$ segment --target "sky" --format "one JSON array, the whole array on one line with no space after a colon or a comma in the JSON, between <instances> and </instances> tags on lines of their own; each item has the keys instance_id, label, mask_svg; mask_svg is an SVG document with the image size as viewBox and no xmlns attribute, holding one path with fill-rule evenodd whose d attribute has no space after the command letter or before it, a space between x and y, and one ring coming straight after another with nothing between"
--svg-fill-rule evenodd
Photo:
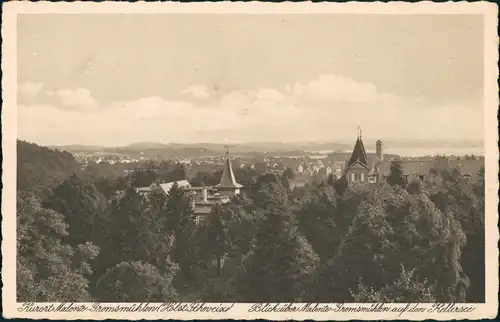
<instances>
[{"instance_id":1,"label":"sky","mask_svg":"<svg viewBox=\"0 0 500 322\"><path fill-rule=\"evenodd\" d=\"M145 141L166 143L229 142L257 142L352 141L360 125L364 135L374 138L444 140L483 139L483 49L483 18L479 15L372 15L320 14L312 15L148 14L99 15L83 14L20 14L18 21L18 138L45 145L82 144L116 146Z\"/></svg>"}]
</instances>

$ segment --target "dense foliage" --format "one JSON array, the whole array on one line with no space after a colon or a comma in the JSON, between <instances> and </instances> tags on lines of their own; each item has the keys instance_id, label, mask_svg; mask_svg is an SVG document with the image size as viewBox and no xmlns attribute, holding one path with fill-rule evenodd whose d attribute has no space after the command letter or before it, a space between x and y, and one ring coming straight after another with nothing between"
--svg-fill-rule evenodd
<instances>
[{"instance_id":1,"label":"dense foliage","mask_svg":"<svg viewBox=\"0 0 500 322\"><path fill-rule=\"evenodd\" d=\"M50 189L54 188L64 180L72 173L81 173L81 167L76 161L71 154L67 152L55 151L51 149L34 144L22 141L17 141L17 187L19 192L23 193L23 197L29 194L44 198L50 193Z\"/></svg>"},{"instance_id":2,"label":"dense foliage","mask_svg":"<svg viewBox=\"0 0 500 322\"><path fill-rule=\"evenodd\" d=\"M484 211L484 169L477 176L478 180L466 181L453 170L435 170L423 181L403 180L398 164L392 166L388 184L349 187L344 180L331 178L320 184L291 189L287 182L295 175L289 170L280 177L272 174L258 175L250 170L238 169L236 175L245 185L243 193L224 206L215 206L204 224L196 224L190 201L181 187L175 185L167 196L159 193L144 197L135 192L131 179L113 172L105 173L109 166L82 171L71 155L19 141L17 223L17 295L19 301L184 301L353 302L480 302L484 301ZM165 165L156 175L179 179L186 176L185 168L175 164ZM211 185L218 183L220 172L203 172L190 179L193 183ZM156 178L147 173L132 180L153 182Z\"/></svg>"}]
</instances>

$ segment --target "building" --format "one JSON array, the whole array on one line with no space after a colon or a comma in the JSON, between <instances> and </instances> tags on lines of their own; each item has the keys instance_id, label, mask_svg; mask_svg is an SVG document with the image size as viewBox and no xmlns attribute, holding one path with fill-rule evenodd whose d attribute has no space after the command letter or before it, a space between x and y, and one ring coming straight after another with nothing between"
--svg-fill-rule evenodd
<instances>
[{"instance_id":1,"label":"building","mask_svg":"<svg viewBox=\"0 0 500 322\"><path fill-rule=\"evenodd\" d=\"M224 204L229 203L231 199L226 195L220 194L217 190L210 187L193 187L188 191L192 192L192 201L193 211L195 215L195 222L198 224L204 221L211 212L214 205L219 204Z\"/></svg>"},{"instance_id":2,"label":"building","mask_svg":"<svg viewBox=\"0 0 500 322\"><path fill-rule=\"evenodd\" d=\"M370 167L364 146L361 138L361 134L359 133L352 153L349 159L346 164L344 173L347 181L350 184L357 183L361 183L368 182L368 175L370 171Z\"/></svg>"},{"instance_id":3,"label":"building","mask_svg":"<svg viewBox=\"0 0 500 322\"><path fill-rule=\"evenodd\" d=\"M376 159L368 158L365 150L360 131L359 133L354 148L348 161L346 162L344 174L345 178L349 184L362 183L374 184L384 182L390 174L390 169L391 161L384 159L383 146L383 141L377 140L376 144ZM414 179L425 180L433 169L457 169L465 179L474 179L477 175L480 168L484 166L484 160L478 159L450 160L444 157L437 157L433 159L418 160L414 159L410 160L402 160L398 161L401 166L402 174L406 180L410 180Z\"/></svg>"},{"instance_id":4,"label":"building","mask_svg":"<svg viewBox=\"0 0 500 322\"><path fill-rule=\"evenodd\" d=\"M188 190L192 187L191 186L187 180L179 180L181 181L177 181L165 183L159 183L155 182L150 185L151 186L145 187L135 188L135 191L139 194L143 196L146 196L151 193L157 191L159 191L166 195L168 195L169 192L176 182L179 187L186 189L184 190Z\"/></svg>"},{"instance_id":5,"label":"building","mask_svg":"<svg viewBox=\"0 0 500 322\"><path fill-rule=\"evenodd\" d=\"M183 189L187 195L191 198L192 205L195 216L195 220L197 224L204 221L211 211L213 206L217 204L225 204L230 202L231 198L240 194L240 189L244 187L237 182L233 170L229 153L227 151L224 163L222 176L219 185L212 187L210 186L196 187L191 186L189 182L185 180L163 183L154 183L147 187L136 188L135 191L142 196L146 196L156 191L162 192L166 197L175 184Z\"/></svg>"}]
</instances>

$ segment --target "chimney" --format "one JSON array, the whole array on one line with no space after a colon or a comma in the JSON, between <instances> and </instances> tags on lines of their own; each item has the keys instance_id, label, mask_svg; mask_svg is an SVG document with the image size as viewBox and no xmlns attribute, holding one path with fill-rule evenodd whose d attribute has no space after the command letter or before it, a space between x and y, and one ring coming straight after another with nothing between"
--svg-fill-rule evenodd
<instances>
[{"instance_id":1,"label":"chimney","mask_svg":"<svg viewBox=\"0 0 500 322\"><path fill-rule=\"evenodd\" d=\"M192 209L195 209L196 207L196 201L194 197L191 197L191 205Z\"/></svg>"},{"instance_id":2,"label":"chimney","mask_svg":"<svg viewBox=\"0 0 500 322\"><path fill-rule=\"evenodd\" d=\"M206 202L204 203L208 202L208 191L207 187L204 186L202 189L202 196L203 202Z\"/></svg>"},{"instance_id":3,"label":"chimney","mask_svg":"<svg viewBox=\"0 0 500 322\"><path fill-rule=\"evenodd\" d=\"M384 160L383 149L383 142L381 140L377 140L376 143L376 156L379 162Z\"/></svg>"}]
</instances>

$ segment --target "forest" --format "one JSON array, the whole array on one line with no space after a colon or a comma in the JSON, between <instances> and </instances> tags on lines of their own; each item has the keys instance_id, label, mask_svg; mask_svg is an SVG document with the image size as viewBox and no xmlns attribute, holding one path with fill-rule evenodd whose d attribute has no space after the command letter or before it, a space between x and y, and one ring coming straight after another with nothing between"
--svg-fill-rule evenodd
<instances>
[{"instance_id":1,"label":"forest","mask_svg":"<svg viewBox=\"0 0 500 322\"><path fill-rule=\"evenodd\" d=\"M457 170L433 170L424 181L404 181L397 163L393 163L387 183L376 187L360 186L348 187L344 180L331 177L321 183L292 189L289 184L290 170L279 176L272 174L257 174L246 168L235 169L237 180L245 186L240 195L224 206L214 206L206 224L197 225L189 202L181 188L174 186L167 196L160 193L141 198L132 187L153 182L159 174L142 172L131 180L108 165L94 165L82 170L71 154L18 140L17 218L17 301L28 302L293 302L485 302L485 201L484 168L479 171L476 180L466 181ZM186 171L174 163L166 163L160 175L172 180L185 179ZM220 172L197 174L188 180L210 184L216 183ZM115 198L117 190L126 190L122 198Z\"/></svg>"}]
</instances>

